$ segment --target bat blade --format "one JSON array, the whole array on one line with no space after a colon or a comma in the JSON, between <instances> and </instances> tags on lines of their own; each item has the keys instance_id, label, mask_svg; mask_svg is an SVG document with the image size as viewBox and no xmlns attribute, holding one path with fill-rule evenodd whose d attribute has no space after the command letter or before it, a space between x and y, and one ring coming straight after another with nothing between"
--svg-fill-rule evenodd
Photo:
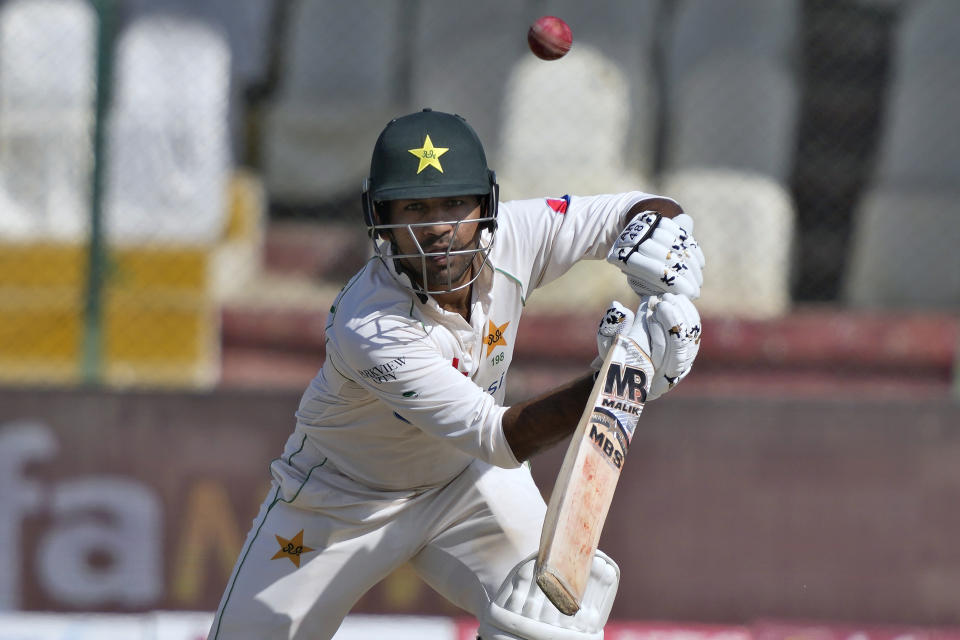
<instances>
[{"instance_id":1,"label":"bat blade","mask_svg":"<svg viewBox=\"0 0 960 640\"><path fill-rule=\"evenodd\" d=\"M543 526L535 570L537 584L554 605L566 615L573 615L579 610L589 579L591 565L634 430L643 408L652 368L647 355L630 339L618 335L601 368L566 454L553 490Z\"/></svg>"}]
</instances>

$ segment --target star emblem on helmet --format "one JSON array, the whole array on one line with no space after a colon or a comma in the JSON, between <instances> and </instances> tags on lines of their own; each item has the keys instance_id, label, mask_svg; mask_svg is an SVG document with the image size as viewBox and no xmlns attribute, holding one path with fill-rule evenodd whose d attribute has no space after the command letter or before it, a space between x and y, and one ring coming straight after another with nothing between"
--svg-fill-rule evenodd
<instances>
[{"instance_id":1,"label":"star emblem on helmet","mask_svg":"<svg viewBox=\"0 0 960 640\"><path fill-rule=\"evenodd\" d=\"M417 170L417 174L421 173L426 167L431 166L443 174L443 169L440 163L439 158L450 149L447 148L435 147L434 146L428 133L421 148L409 149L408 152L419 158L419 165Z\"/></svg>"}]
</instances>

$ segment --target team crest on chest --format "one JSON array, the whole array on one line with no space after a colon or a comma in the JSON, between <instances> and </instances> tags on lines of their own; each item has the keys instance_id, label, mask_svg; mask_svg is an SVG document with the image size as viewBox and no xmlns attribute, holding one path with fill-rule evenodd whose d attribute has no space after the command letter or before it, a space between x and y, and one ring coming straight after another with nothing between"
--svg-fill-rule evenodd
<instances>
[{"instance_id":1,"label":"team crest on chest","mask_svg":"<svg viewBox=\"0 0 960 640\"><path fill-rule=\"evenodd\" d=\"M271 560L287 558L298 568L300 567L301 558L301 554L311 552L315 549L303 545L303 538L304 530L301 529L295 536L289 539L283 537L275 534L275 537L280 546L280 550L275 553Z\"/></svg>"},{"instance_id":2,"label":"team crest on chest","mask_svg":"<svg viewBox=\"0 0 960 640\"><path fill-rule=\"evenodd\" d=\"M509 321L500 326L495 325L493 321L488 321L488 334L485 340L487 348L486 354L488 357L497 346L502 346L506 347L507 343L505 339L505 330L510 323Z\"/></svg>"},{"instance_id":3,"label":"team crest on chest","mask_svg":"<svg viewBox=\"0 0 960 640\"><path fill-rule=\"evenodd\" d=\"M409 149L408 152L419 158L419 164L417 170L417 174L421 173L426 167L433 167L441 173L444 173L439 158L450 149L448 148L433 147L434 146L428 133L425 138L422 148Z\"/></svg>"}]
</instances>

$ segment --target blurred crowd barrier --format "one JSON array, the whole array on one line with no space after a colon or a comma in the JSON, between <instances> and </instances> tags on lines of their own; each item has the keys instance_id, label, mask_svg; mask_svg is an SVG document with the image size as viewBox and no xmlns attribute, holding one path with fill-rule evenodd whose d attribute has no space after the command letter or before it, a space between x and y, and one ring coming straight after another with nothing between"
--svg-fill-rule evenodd
<instances>
[{"instance_id":1,"label":"blurred crowd barrier","mask_svg":"<svg viewBox=\"0 0 960 640\"><path fill-rule=\"evenodd\" d=\"M825 304L837 309L954 312L960 307L960 148L960 78L954 68L960 56L960 3L947 0L432 0L0 0L0 382L97 382L118 385L211 386L223 380L223 323L235 307L320 308L368 254L357 194L377 135L389 118L427 106L465 115L484 141L506 199L639 189L674 196L692 215L709 263L700 307L705 316L777 320L808 304ZM629 290L607 264L585 264L532 300L536 309L598 307ZM542 62L526 50L525 31L533 18L546 13L562 16L574 30L573 50L560 61Z\"/></svg>"}]
</instances>

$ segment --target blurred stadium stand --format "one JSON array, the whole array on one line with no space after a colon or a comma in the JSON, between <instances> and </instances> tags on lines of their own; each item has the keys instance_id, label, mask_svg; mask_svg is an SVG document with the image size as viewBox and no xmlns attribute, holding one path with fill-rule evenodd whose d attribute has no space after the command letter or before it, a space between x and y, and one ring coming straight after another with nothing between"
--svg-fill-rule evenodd
<instances>
[{"instance_id":1,"label":"blurred stadium stand","mask_svg":"<svg viewBox=\"0 0 960 640\"><path fill-rule=\"evenodd\" d=\"M5 4L0 15L0 184L0 237L7 239L79 240L87 231L89 218L87 207L91 162L89 136L93 113L96 15L88 3L78 0L50 0L43 2L16 0Z\"/></svg>"},{"instance_id":2,"label":"blurred stadium stand","mask_svg":"<svg viewBox=\"0 0 960 640\"><path fill-rule=\"evenodd\" d=\"M117 10L110 114L106 121L103 302L104 383L149 386L304 386L323 358L323 321L333 295L370 253L360 220L358 191L376 135L391 117L425 106L462 113L477 128L508 198L637 188L674 196L693 214L709 261L702 307L706 328L703 356L686 392L753 391L759 379L772 391L829 393L885 376L905 387L946 391L956 342L960 286L956 134L960 82L954 69L960 20L953 0L610 0L599 4L565 0L349 2L334 0L6 0L0 2L0 374L6 383L77 382L89 319L86 314L98 10ZM632 296L611 266L584 265L531 298L527 323L556 335L570 328L569 351L550 362L543 353L518 345L517 395L579 366L592 348L593 312L613 297ZM527 53L523 39L530 20L545 13L563 16L574 29L574 48L564 60L546 64ZM751 256L733 240L745 232L762 248ZM835 356L805 357L815 344L832 344Z\"/></svg>"},{"instance_id":3,"label":"blurred stadium stand","mask_svg":"<svg viewBox=\"0 0 960 640\"><path fill-rule=\"evenodd\" d=\"M906 10L897 29L880 148L874 175L856 212L850 269L846 283L845 300L857 307L956 308L960 295L960 216L956 215L960 184L960 143L956 134L960 129L960 85L957 81L956 61L960 58L960 41L957 37L957 27L960 23L960 4L946 0L928 0Z\"/></svg>"},{"instance_id":4,"label":"blurred stadium stand","mask_svg":"<svg viewBox=\"0 0 960 640\"><path fill-rule=\"evenodd\" d=\"M229 85L229 125L232 155L239 162L244 163L250 151L246 146L249 93L268 83L270 73L271 43L270 31L277 3L273 0L201 0L125 0L121 5L122 16L127 23L153 15L160 15L199 22L225 39L229 46L230 75L226 79Z\"/></svg>"},{"instance_id":5,"label":"blurred stadium stand","mask_svg":"<svg viewBox=\"0 0 960 640\"><path fill-rule=\"evenodd\" d=\"M695 234L711 259L701 303L704 313L737 313L759 317L775 317L789 309L790 260L795 212L786 181L793 162L799 90L794 63L799 4L793 0L765 3L743 0L714 2L698 0L679 4L666 56L667 129L661 191L673 195L690 211L697 213ZM748 255L728 239L730 235L744 232L760 244L760 255Z\"/></svg>"},{"instance_id":6,"label":"blurred stadium stand","mask_svg":"<svg viewBox=\"0 0 960 640\"><path fill-rule=\"evenodd\" d=\"M492 25L525 24L536 17L528 3L505 0L496 0L480 3L450 2L446 0L422 0L409 6L415 8L407 19L411 24L409 48L403 56L404 72L409 74L409 85L397 92L403 103L414 109L423 106L463 115L475 129L483 141L497 141L504 124L503 97L511 69L525 58L525 41L507 29L497 29Z\"/></svg>"},{"instance_id":7,"label":"blurred stadium stand","mask_svg":"<svg viewBox=\"0 0 960 640\"><path fill-rule=\"evenodd\" d=\"M399 28L402 4L363 0L346 3L335 0L315 0L293 4L284 40L280 46L285 48L285 63L275 96L269 99L264 113L263 172L268 191L282 202L306 204L346 194L356 196L359 182L369 164L369 152L383 126L403 108L397 98L402 32Z\"/></svg>"}]
</instances>

